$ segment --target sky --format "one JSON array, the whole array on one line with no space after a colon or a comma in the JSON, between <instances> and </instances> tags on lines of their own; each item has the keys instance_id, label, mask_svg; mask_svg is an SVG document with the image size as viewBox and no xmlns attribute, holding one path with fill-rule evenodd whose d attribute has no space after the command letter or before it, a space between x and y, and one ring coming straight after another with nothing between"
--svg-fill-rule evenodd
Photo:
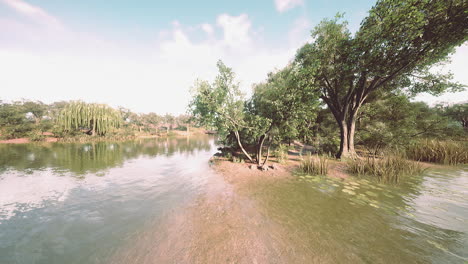
<instances>
[{"instance_id":1,"label":"sky","mask_svg":"<svg viewBox=\"0 0 468 264\"><path fill-rule=\"evenodd\" d=\"M188 1L120 0L0 0L0 100L8 101L23 99L40 100L46 103L63 100L82 100L89 102L106 103L114 107L122 106L137 112L148 112L180 114L185 113L190 97L190 91L196 79L212 80L217 73L216 62L220 59L234 70L243 90L248 94L253 84L266 80L267 73L283 67L292 60L297 49L310 40L310 30L324 18L331 18L338 12L345 13L351 31L355 32L371 7L375 4L375 0L243 0L233 1L211 0ZM455 80L468 85L467 69L468 45L463 45L452 57L452 62L443 69L453 71ZM437 98L429 95L421 95L415 98L430 103L467 101L468 91L459 93L447 94Z\"/></svg>"}]
</instances>

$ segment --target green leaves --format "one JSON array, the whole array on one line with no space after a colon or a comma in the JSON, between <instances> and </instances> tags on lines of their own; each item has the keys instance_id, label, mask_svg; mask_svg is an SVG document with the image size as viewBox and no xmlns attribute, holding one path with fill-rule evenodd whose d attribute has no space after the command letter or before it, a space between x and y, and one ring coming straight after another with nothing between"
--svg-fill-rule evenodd
<instances>
[{"instance_id":1,"label":"green leaves","mask_svg":"<svg viewBox=\"0 0 468 264\"><path fill-rule=\"evenodd\" d=\"M122 118L120 112L104 104L90 104L79 101L75 101L70 103L61 111L57 121L62 126L64 130L90 129L99 135L104 135L112 129L121 126Z\"/></svg>"},{"instance_id":2,"label":"green leaves","mask_svg":"<svg viewBox=\"0 0 468 264\"><path fill-rule=\"evenodd\" d=\"M247 127L244 117L244 96L240 90L239 84L235 79L235 75L232 70L220 61L218 61L217 65L219 73L212 84L206 81L197 80L193 88L193 98L189 106L190 111L197 121L202 125L217 129L220 134L225 136L234 130L239 131L243 128Z\"/></svg>"}]
</instances>

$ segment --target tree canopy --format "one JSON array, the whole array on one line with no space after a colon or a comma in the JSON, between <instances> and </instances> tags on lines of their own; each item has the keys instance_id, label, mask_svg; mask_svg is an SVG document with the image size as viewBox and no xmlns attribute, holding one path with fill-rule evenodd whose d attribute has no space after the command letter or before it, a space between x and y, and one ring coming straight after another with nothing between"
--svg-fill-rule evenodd
<instances>
[{"instance_id":1,"label":"tree canopy","mask_svg":"<svg viewBox=\"0 0 468 264\"><path fill-rule=\"evenodd\" d=\"M443 62L456 46L463 44L468 39L468 17L466 13L468 3L463 0L435 1L425 0L380 0L369 12L368 16L362 21L361 26L354 36L347 30L347 23L341 21L342 16L324 20L312 31L313 42L303 46L297 53L295 62L300 66L304 82L308 82L309 88L317 92L335 118L340 130L341 139L338 157L355 156L354 139L356 117L362 105L394 90L404 90L410 93L428 92L434 94L464 88L459 84L450 82L450 74L434 74L431 67Z\"/></svg>"},{"instance_id":2,"label":"tree canopy","mask_svg":"<svg viewBox=\"0 0 468 264\"><path fill-rule=\"evenodd\" d=\"M89 129L89 133L93 135L97 134L100 135L104 135L112 129L120 126L122 119L120 112L104 104L85 103L80 101L76 101L69 104L62 110L58 119L58 123L66 130L79 129Z\"/></svg>"}]
</instances>

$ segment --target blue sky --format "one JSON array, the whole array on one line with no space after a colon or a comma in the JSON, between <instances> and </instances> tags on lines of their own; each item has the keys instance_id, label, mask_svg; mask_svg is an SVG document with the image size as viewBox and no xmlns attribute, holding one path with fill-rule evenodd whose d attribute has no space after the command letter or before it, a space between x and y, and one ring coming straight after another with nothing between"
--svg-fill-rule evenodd
<instances>
[{"instance_id":1,"label":"blue sky","mask_svg":"<svg viewBox=\"0 0 468 264\"><path fill-rule=\"evenodd\" d=\"M113 106L121 105L138 112L183 113L190 96L190 88L196 78L211 79L216 75L216 60L221 59L235 70L244 90L248 93L252 84L264 80L268 72L284 66L293 58L295 51L309 39L309 31L323 18L332 17L338 12L344 12L351 31L357 30L361 21L375 2L371 0L357 0L351 1L325 0L189 1L175 0L171 1L89 0L72 1L58 0L0 0L0 68L1 100L12 100L26 98L50 102L58 100L80 100L108 103ZM457 79L466 84L467 80L463 73L467 66L463 59L468 53L466 45L457 51L449 68L454 72ZM456 101L468 97L467 92L436 99L428 96L419 96L426 101Z\"/></svg>"}]
</instances>

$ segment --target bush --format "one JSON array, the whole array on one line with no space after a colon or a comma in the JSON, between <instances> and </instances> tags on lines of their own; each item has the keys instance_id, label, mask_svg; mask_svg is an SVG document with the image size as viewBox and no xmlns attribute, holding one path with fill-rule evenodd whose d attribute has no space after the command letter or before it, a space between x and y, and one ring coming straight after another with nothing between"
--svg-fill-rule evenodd
<instances>
[{"instance_id":1,"label":"bush","mask_svg":"<svg viewBox=\"0 0 468 264\"><path fill-rule=\"evenodd\" d=\"M275 153L274 154L277 159L277 162L281 163L285 163L287 161L288 157L288 146L284 144L280 144L275 151Z\"/></svg>"},{"instance_id":2,"label":"bush","mask_svg":"<svg viewBox=\"0 0 468 264\"><path fill-rule=\"evenodd\" d=\"M421 140L413 144L409 145L406 149L406 154L409 159L426 162L439 163L449 165L468 164L468 142L444 141L431 140L425 139L427 140Z\"/></svg>"},{"instance_id":3,"label":"bush","mask_svg":"<svg viewBox=\"0 0 468 264\"><path fill-rule=\"evenodd\" d=\"M24 123L16 125L7 126L3 129L2 134L2 136L6 139L11 139L18 138L27 137L32 130L33 130L33 124L29 123Z\"/></svg>"},{"instance_id":4,"label":"bush","mask_svg":"<svg viewBox=\"0 0 468 264\"><path fill-rule=\"evenodd\" d=\"M306 157L302 159L300 166L300 171L307 174L314 175L327 175L328 169L328 161L326 157L324 156L317 156L313 157L309 152Z\"/></svg>"},{"instance_id":5,"label":"bush","mask_svg":"<svg viewBox=\"0 0 468 264\"><path fill-rule=\"evenodd\" d=\"M404 176L421 174L424 170L421 165L417 162L409 161L400 156L394 155L390 155L382 158L371 157L360 159L352 159L347 161L348 171L359 176L371 176L376 178L379 182L390 183L399 183L401 178Z\"/></svg>"},{"instance_id":6,"label":"bush","mask_svg":"<svg viewBox=\"0 0 468 264\"><path fill-rule=\"evenodd\" d=\"M34 131L30 132L28 137L30 141L38 142L39 141L43 141L45 140L45 136L44 135L43 136L41 131Z\"/></svg>"}]
</instances>

